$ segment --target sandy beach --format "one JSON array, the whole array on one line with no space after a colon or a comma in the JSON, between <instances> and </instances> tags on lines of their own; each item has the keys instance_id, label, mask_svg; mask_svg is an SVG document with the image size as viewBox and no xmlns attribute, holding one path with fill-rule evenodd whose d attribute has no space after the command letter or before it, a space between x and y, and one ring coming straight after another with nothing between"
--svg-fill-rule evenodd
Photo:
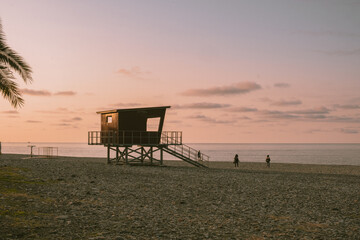
<instances>
[{"instance_id":1,"label":"sandy beach","mask_svg":"<svg viewBox=\"0 0 360 240\"><path fill-rule=\"evenodd\" d=\"M248 163L240 162L240 167L235 169L232 163L210 162L210 169L199 169L183 162L165 161L164 167L141 166L107 165L105 159L60 157L50 159L40 158L30 158L25 155L2 154L0 158L0 239L7 239L360 239L360 166L346 166L283 164L272 163L270 168L266 168L265 163Z\"/></svg>"}]
</instances>

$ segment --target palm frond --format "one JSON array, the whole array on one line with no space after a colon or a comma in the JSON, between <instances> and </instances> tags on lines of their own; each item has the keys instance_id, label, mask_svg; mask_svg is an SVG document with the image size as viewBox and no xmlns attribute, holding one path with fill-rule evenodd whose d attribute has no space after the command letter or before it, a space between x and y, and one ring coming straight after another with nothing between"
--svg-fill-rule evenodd
<instances>
[{"instance_id":1,"label":"palm frond","mask_svg":"<svg viewBox=\"0 0 360 240\"><path fill-rule=\"evenodd\" d=\"M5 36L2 30L2 26L0 21L0 62L11 67L11 68L19 74L26 83L32 81L31 73L32 73L31 67L24 61L24 59L8 46L7 45L5 40Z\"/></svg>"},{"instance_id":2,"label":"palm frond","mask_svg":"<svg viewBox=\"0 0 360 240\"><path fill-rule=\"evenodd\" d=\"M0 65L0 91L4 98L10 101L11 105L16 108L19 107L23 106L24 102L24 101L18 88L18 87L17 83L13 81L14 77L11 71L7 68L2 65Z\"/></svg>"}]
</instances>

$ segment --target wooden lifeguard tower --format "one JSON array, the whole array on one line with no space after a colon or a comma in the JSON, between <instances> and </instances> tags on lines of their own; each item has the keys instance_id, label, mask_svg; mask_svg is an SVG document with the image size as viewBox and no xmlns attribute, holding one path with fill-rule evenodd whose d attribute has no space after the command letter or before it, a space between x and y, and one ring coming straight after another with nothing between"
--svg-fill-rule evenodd
<instances>
[{"instance_id":1,"label":"wooden lifeguard tower","mask_svg":"<svg viewBox=\"0 0 360 240\"><path fill-rule=\"evenodd\" d=\"M169 106L163 106L159 107L140 108L124 109L119 109L96 112L101 115L101 131L92 131L88 132L88 145L104 145L107 149L107 162L119 164L140 164L163 165L164 152L193 165L199 167L206 167L210 157L182 143L182 132L178 131L162 131L163 127L166 110ZM111 151L115 151L115 157L111 158Z\"/></svg>"}]
</instances>

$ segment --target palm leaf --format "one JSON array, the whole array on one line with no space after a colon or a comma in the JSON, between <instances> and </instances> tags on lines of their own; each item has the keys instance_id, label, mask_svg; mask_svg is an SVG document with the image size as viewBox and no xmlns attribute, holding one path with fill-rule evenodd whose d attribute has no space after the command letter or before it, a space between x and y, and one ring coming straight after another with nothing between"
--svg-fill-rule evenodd
<instances>
[{"instance_id":1,"label":"palm leaf","mask_svg":"<svg viewBox=\"0 0 360 240\"><path fill-rule=\"evenodd\" d=\"M0 66L0 91L4 98L10 101L11 105L16 108L19 107L23 106L24 102L24 101L19 90L18 91L18 86L16 82L13 81L14 78L12 72L7 68L1 65Z\"/></svg>"},{"instance_id":2,"label":"palm leaf","mask_svg":"<svg viewBox=\"0 0 360 240\"><path fill-rule=\"evenodd\" d=\"M21 76L25 83L32 82L31 72L32 73L30 66L25 62L23 58L19 55L7 45L5 40L5 36L2 29L1 20L0 22L0 91L4 98L8 100L11 104L15 108L23 106L24 101L18 88L18 83L14 82L15 78L14 79L13 71L17 72Z\"/></svg>"},{"instance_id":3,"label":"palm leaf","mask_svg":"<svg viewBox=\"0 0 360 240\"><path fill-rule=\"evenodd\" d=\"M6 43L4 34L2 30L2 25L0 21L0 62L11 67L11 68L19 74L26 83L32 81L31 73L32 73L31 67L24 61L24 59L8 46L7 45Z\"/></svg>"}]
</instances>

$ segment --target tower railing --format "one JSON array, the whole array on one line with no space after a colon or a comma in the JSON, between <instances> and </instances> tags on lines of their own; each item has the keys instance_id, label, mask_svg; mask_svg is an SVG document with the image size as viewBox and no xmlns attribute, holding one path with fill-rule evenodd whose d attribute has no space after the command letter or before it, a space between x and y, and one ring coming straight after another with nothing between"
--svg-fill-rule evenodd
<instances>
[{"instance_id":1,"label":"tower railing","mask_svg":"<svg viewBox=\"0 0 360 240\"><path fill-rule=\"evenodd\" d=\"M88 131L88 144L91 145L157 145L161 144L166 145L182 145L182 131L166 131L162 132L152 131Z\"/></svg>"}]
</instances>

